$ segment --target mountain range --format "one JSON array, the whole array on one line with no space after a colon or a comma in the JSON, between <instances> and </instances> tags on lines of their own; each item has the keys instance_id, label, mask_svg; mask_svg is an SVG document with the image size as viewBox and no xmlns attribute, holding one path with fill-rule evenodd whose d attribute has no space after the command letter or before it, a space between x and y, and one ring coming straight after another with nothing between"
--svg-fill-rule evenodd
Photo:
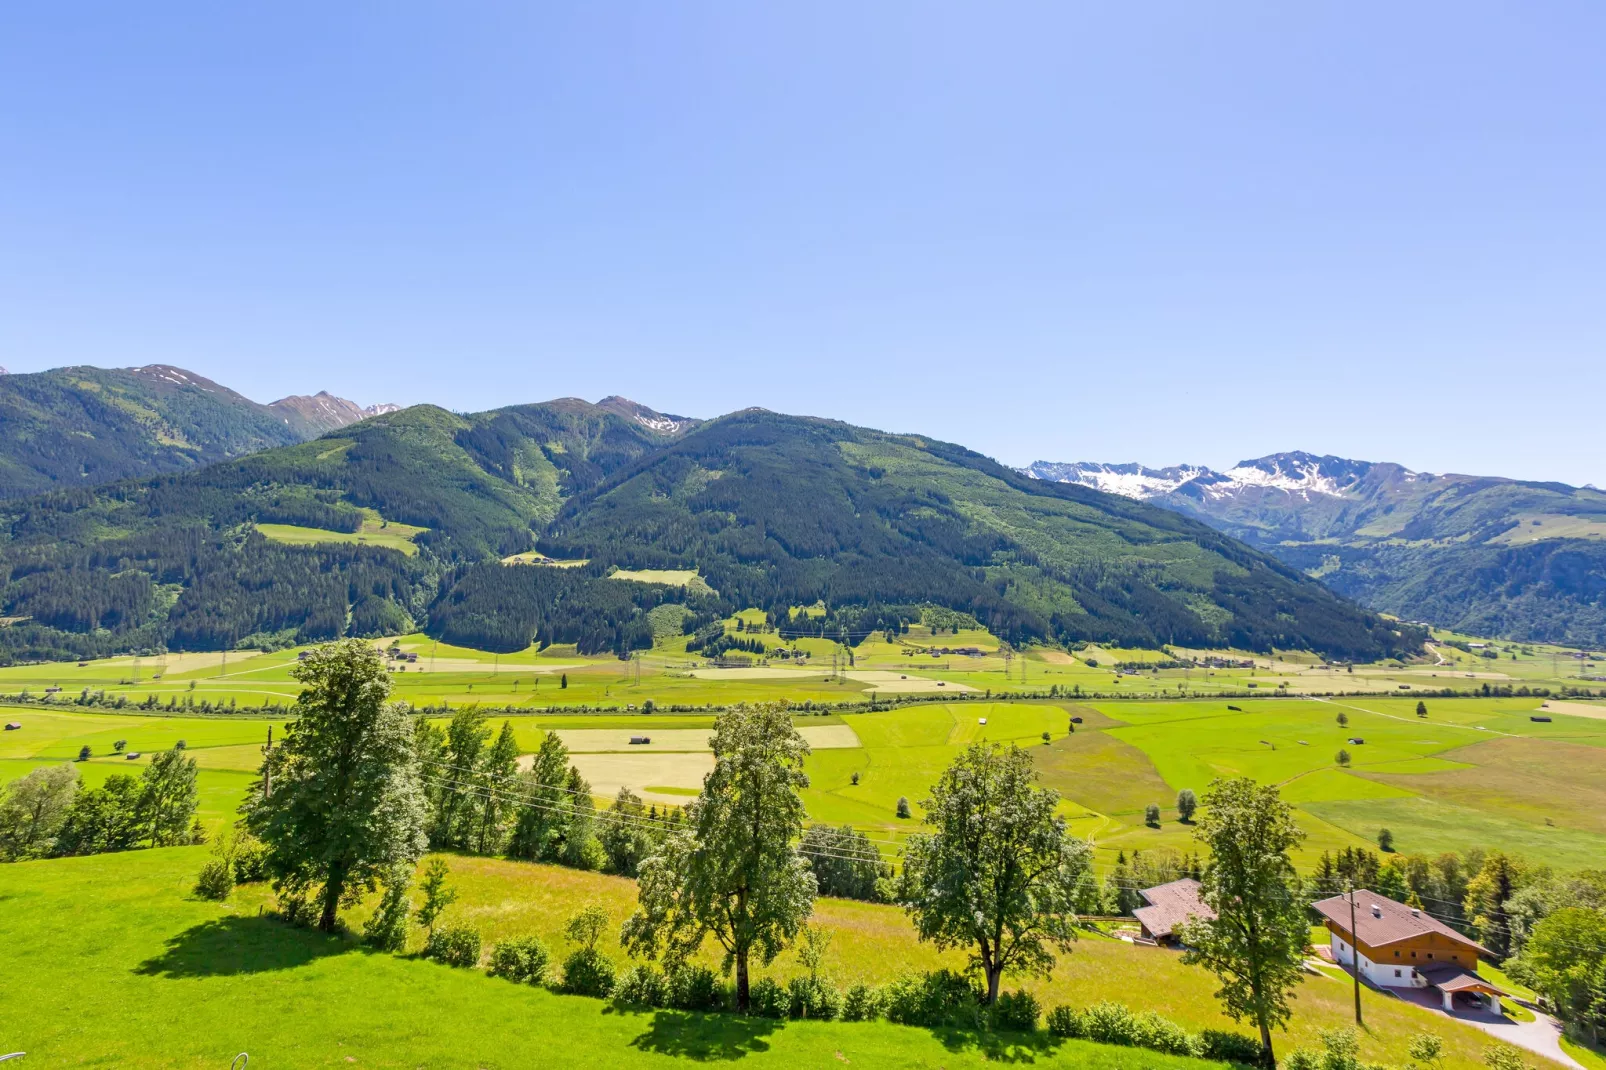
<instances>
[{"instance_id":1,"label":"mountain range","mask_svg":"<svg viewBox=\"0 0 1606 1070\"><path fill-rule=\"evenodd\" d=\"M1586 645L1606 645L1606 494L1595 488L1496 477L1419 472L1401 466L1290 451L1243 462L1224 472L1195 464L1153 469L1135 464L1036 462L1022 471L1034 478L1094 488L1159 505L1201 521L1275 556L1346 596L1374 609L1475 634Z\"/></svg>"},{"instance_id":2,"label":"mountain range","mask_svg":"<svg viewBox=\"0 0 1606 1070\"><path fill-rule=\"evenodd\" d=\"M167 365L122 369L72 367L34 373L0 375L0 498L12 498L70 486L92 486L136 476L183 470L281 445L304 441L373 415L396 410L395 405L362 406L324 392L260 404L199 375Z\"/></svg>"},{"instance_id":3,"label":"mountain range","mask_svg":"<svg viewBox=\"0 0 1606 1070\"><path fill-rule=\"evenodd\" d=\"M1088 641L1314 649L1335 658L1367 659L1419 649L1422 633L1356 606L1300 572L1204 524L1153 505L1073 484L1034 480L957 444L753 409L706 421L661 413L623 398L565 399L461 415L428 404L375 415L312 438L248 452L248 443L275 424L222 388L174 368L137 376L211 420L211 438L184 423L163 423L163 435L241 455L210 462L193 448L163 471L137 434L121 464L145 474L90 486L92 478L116 468L109 444L104 467L30 497L17 486L0 514L0 658L88 657L136 649L258 646L425 628L444 639L499 650L566 642L587 653L650 646L652 610L676 603L688 632L748 606L764 609L774 622L856 641L875 630L904 628L933 606L970 616L1012 643ZM612 579L617 569L696 569L704 582L683 587ZM308 410L339 420L340 406L300 406L292 413L263 406L290 437L314 430ZM35 428L65 437L80 428L34 412ZM285 538L285 527L327 531L327 541ZM387 548L358 541L395 524ZM584 562L567 569L509 562L548 559ZM793 619L794 607L817 605L826 615ZM78 368L50 374L103 384Z\"/></svg>"}]
</instances>

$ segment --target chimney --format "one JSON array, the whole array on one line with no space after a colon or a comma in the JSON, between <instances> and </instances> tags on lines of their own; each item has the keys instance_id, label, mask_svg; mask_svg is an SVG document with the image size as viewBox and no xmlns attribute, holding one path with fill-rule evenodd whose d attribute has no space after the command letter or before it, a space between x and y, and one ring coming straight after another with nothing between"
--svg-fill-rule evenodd
<instances>
[{"instance_id":1,"label":"chimney","mask_svg":"<svg viewBox=\"0 0 1606 1070\"><path fill-rule=\"evenodd\" d=\"M1410 912L1413 918L1419 918L1421 911L1417 908L1411 908Z\"/></svg>"},{"instance_id":2,"label":"chimney","mask_svg":"<svg viewBox=\"0 0 1606 1070\"><path fill-rule=\"evenodd\" d=\"M1371 905L1371 911L1374 918L1382 919L1382 909L1380 905L1375 903Z\"/></svg>"}]
</instances>

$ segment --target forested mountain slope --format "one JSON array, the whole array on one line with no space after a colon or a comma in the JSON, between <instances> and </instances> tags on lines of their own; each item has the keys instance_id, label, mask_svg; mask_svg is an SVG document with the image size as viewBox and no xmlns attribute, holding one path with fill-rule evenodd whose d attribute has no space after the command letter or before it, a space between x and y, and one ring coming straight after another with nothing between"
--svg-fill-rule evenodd
<instances>
[{"instance_id":1,"label":"forested mountain slope","mask_svg":"<svg viewBox=\"0 0 1606 1070\"><path fill-rule=\"evenodd\" d=\"M372 418L325 437L175 475L55 493L0 505L0 616L15 619L0 631L0 655L15 658L97 654L167 645L195 649L395 631L422 620L456 568L532 548L535 536L564 500L669 439L669 434L584 402L567 400L463 417L426 405ZM357 533L370 513L389 521L420 527L417 556L357 545L289 546L266 538L254 525L276 524Z\"/></svg>"},{"instance_id":2,"label":"forested mountain slope","mask_svg":"<svg viewBox=\"0 0 1606 1070\"><path fill-rule=\"evenodd\" d=\"M1134 465L1037 462L1025 471L1038 478L1101 488L1151 502L1201 520L1320 578L1331 588L1376 609L1469 632L1526 640L1595 645L1606 643L1606 494L1594 488L1476 476L1415 472L1397 465L1289 452L1244 462L1224 473L1193 465L1153 470Z\"/></svg>"},{"instance_id":3,"label":"forested mountain slope","mask_svg":"<svg viewBox=\"0 0 1606 1070\"><path fill-rule=\"evenodd\" d=\"M1310 648L1340 657L1371 658L1417 646L1420 637L1355 606L1265 555L1175 513L1084 488L1031 480L960 446L754 409L702 424L611 397L597 406L573 398L464 416L426 405L375 417L314 440L174 475L54 493L0 506L0 656L79 656L162 646L200 649L402 631L421 623L445 638L496 649L521 649L531 641L578 643L586 652L650 644L645 612L665 600L688 603L690 627L737 608L757 606L784 620L792 606L824 602L829 612L813 626L850 637L918 618L925 603L968 612L1011 642L1076 640ZM696 568L715 594L607 579L615 566ZM501 559L537 548L553 557L587 560L577 568L504 565ZM355 535L408 524L391 549L357 544Z\"/></svg>"},{"instance_id":4,"label":"forested mountain slope","mask_svg":"<svg viewBox=\"0 0 1606 1070\"><path fill-rule=\"evenodd\" d=\"M1149 506L1078 487L1033 481L962 447L916 436L894 435L835 422L751 410L713 421L565 505L539 543L546 553L632 567L696 568L729 602L766 608L776 617L797 604L863 607L862 626L925 601L972 613L997 634L1013 641L1094 639L1148 645L1166 642L1314 648L1343 656L1375 656L1404 644L1387 623L1344 602L1296 572L1204 526Z\"/></svg>"},{"instance_id":5,"label":"forested mountain slope","mask_svg":"<svg viewBox=\"0 0 1606 1070\"><path fill-rule=\"evenodd\" d=\"M311 397L292 397L264 406L203 377L165 364L126 369L62 368L44 372L0 375L0 498L14 498L60 488L90 487L122 479L179 471L307 439L374 414L385 406L366 409L326 393Z\"/></svg>"}]
</instances>

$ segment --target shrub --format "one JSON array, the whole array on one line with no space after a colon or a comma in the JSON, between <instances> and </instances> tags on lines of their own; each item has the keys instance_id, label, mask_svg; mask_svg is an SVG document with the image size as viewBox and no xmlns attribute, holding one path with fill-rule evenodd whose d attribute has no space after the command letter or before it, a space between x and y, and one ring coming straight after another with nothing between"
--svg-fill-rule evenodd
<instances>
[{"instance_id":1,"label":"shrub","mask_svg":"<svg viewBox=\"0 0 1606 1070\"><path fill-rule=\"evenodd\" d=\"M407 940L408 922L412 906L407 894L410 884L410 873L387 884L377 908L365 924L363 934L366 943L382 951L399 952L405 948Z\"/></svg>"},{"instance_id":2,"label":"shrub","mask_svg":"<svg viewBox=\"0 0 1606 1070\"><path fill-rule=\"evenodd\" d=\"M596 946L609 924L608 914L599 906L594 904L586 906L569 917L565 929L565 938L586 950L595 950Z\"/></svg>"},{"instance_id":3,"label":"shrub","mask_svg":"<svg viewBox=\"0 0 1606 1070\"><path fill-rule=\"evenodd\" d=\"M1146 806L1145 813L1145 823L1150 827L1158 828L1161 820L1161 811L1159 805L1150 803Z\"/></svg>"},{"instance_id":4,"label":"shrub","mask_svg":"<svg viewBox=\"0 0 1606 1070\"><path fill-rule=\"evenodd\" d=\"M668 1005L674 1009L692 1011L710 1011L720 1009L726 1002L726 994L716 973L707 967L696 965L682 965L667 971L665 978Z\"/></svg>"},{"instance_id":5,"label":"shrub","mask_svg":"<svg viewBox=\"0 0 1606 1070\"><path fill-rule=\"evenodd\" d=\"M1502 1044L1498 1044L1486 1048L1484 1054L1484 1063L1492 1070L1527 1070L1527 1064L1515 1048Z\"/></svg>"},{"instance_id":6,"label":"shrub","mask_svg":"<svg viewBox=\"0 0 1606 1070\"><path fill-rule=\"evenodd\" d=\"M90 760L92 753L91 748L87 743L80 748L77 760L81 762Z\"/></svg>"},{"instance_id":7,"label":"shrub","mask_svg":"<svg viewBox=\"0 0 1606 1070\"><path fill-rule=\"evenodd\" d=\"M751 1014L768 1018L784 1018L788 1016L790 1008L790 997L788 991L772 978L764 977L751 986L749 996Z\"/></svg>"},{"instance_id":8,"label":"shrub","mask_svg":"<svg viewBox=\"0 0 1606 1070\"><path fill-rule=\"evenodd\" d=\"M1081 1015L1074 1009L1060 1004L1048 1013L1046 1021L1047 1028L1052 1035L1063 1038L1079 1038L1085 1035Z\"/></svg>"},{"instance_id":9,"label":"shrub","mask_svg":"<svg viewBox=\"0 0 1606 1070\"><path fill-rule=\"evenodd\" d=\"M566 993L606 998L610 993L616 980L616 969L612 961L594 948L581 947L564 961L561 988Z\"/></svg>"},{"instance_id":10,"label":"shrub","mask_svg":"<svg viewBox=\"0 0 1606 1070\"><path fill-rule=\"evenodd\" d=\"M911 811L909 802L907 797L900 796L896 804L896 817L903 819L907 819L911 817Z\"/></svg>"},{"instance_id":11,"label":"shrub","mask_svg":"<svg viewBox=\"0 0 1606 1070\"><path fill-rule=\"evenodd\" d=\"M1018 1032L1033 1032L1042 1013L1040 1003L1029 991L1002 992L991 1010L991 1022L994 1029Z\"/></svg>"},{"instance_id":12,"label":"shrub","mask_svg":"<svg viewBox=\"0 0 1606 1070\"><path fill-rule=\"evenodd\" d=\"M203 898L220 901L227 899L234 887L234 876L227 862L218 856L209 859L201 868L194 889L195 893Z\"/></svg>"},{"instance_id":13,"label":"shrub","mask_svg":"<svg viewBox=\"0 0 1606 1070\"><path fill-rule=\"evenodd\" d=\"M950 1026L976 1027L982 1023L983 992L973 979L947 970L940 970L920 976L904 976L888 984L883 991L885 1017L896 1023L931 1027Z\"/></svg>"},{"instance_id":14,"label":"shrub","mask_svg":"<svg viewBox=\"0 0 1606 1070\"><path fill-rule=\"evenodd\" d=\"M1198 1035L1198 1056L1205 1059L1249 1065L1258 1064L1262 1057L1262 1047L1259 1039L1243 1034L1224 1030L1206 1029Z\"/></svg>"},{"instance_id":15,"label":"shrub","mask_svg":"<svg viewBox=\"0 0 1606 1070\"><path fill-rule=\"evenodd\" d=\"M472 968L478 964L481 951L481 938L478 931L470 925L441 926L430 931L424 951L424 956L454 967Z\"/></svg>"},{"instance_id":16,"label":"shrub","mask_svg":"<svg viewBox=\"0 0 1606 1070\"><path fill-rule=\"evenodd\" d=\"M1198 1049L1198 1041L1178 1024L1151 1011L1134 1016L1138 1029L1138 1046L1159 1052L1177 1055L1195 1055Z\"/></svg>"},{"instance_id":17,"label":"shrub","mask_svg":"<svg viewBox=\"0 0 1606 1070\"><path fill-rule=\"evenodd\" d=\"M235 882L239 884L249 883L267 879L267 850L265 845L255 837L242 831L234 840L233 855L233 874Z\"/></svg>"},{"instance_id":18,"label":"shrub","mask_svg":"<svg viewBox=\"0 0 1606 1070\"><path fill-rule=\"evenodd\" d=\"M1152 1012L1135 1013L1121 1003L1101 1002L1080 1013L1068 1008L1056 1008L1050 1016L1049 1028L1057 1035L1081 1037L1101 1043L1142 1048L1171 1054L1194 1055L1200 1050L1202 1042L1188 1033L1177 1024Z\"/></svg>"},{"instance_id":19,"label":"shrub","mask_svg":"<svg viewBox=\"0 0 1606 1070\"><path fill-rule=\"evenodd\" d=\"M882 1000L880 991L873 987L860 983L850 987L844 997L840 1017L845 1021L868 1021L879 1017L882 1009Z\"/></svg>"},{"instance_id":20,"label":"shrub","mask_svg":"<svg viewBox=\"0 0 1606 1070\"><path fill-rule=\"evenodd\" d=\"M550 961L550 952L542 941L532 936L510 938L497 943L491 952L488 963L488 974L503 977L516 983L538 985L544 982Z\"/></svg>"},{"instance_id":21,"label":"shrub","mask_svg":"<svg viewBox=\"0 0 1606 1070\"><path fill-rule=\"evenodd\" d=\"M792 978L788 986L788 994L791 1016L805 1019L834 1020L841 1014L843 999L840 990L828 979L800 976Z\"/></svg>"},{"instance_id":22,"label":"shrub","mask_svg":"<svg viewBox=\"0 0 1606 1070\"><path fill-rule=\"evenodd\" d=\"M619 975L612 989L611 998L618 1003L631 1006L651 1008L661 1008L668 1005L668 987L664 977L650 964L633 965Z\"/></svg>"},{"instance_id":23,"label":"shrub","mask_svg":"<svg viewBox=\"0 0 1606 1070\"><path fill-rule=\"evenodd\" d=\"M1321 1053L1312 1049L1300 1048L1289 1053L1285 1058L1282 1064L1282 1070L1322 1070L1323 1062L1323 1057Z\"/></svg>"}]
</instances>

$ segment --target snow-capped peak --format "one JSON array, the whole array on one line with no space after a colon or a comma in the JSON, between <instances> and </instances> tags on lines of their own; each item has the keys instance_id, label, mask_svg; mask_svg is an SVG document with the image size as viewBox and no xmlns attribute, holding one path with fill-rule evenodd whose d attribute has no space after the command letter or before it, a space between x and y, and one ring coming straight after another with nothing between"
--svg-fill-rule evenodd
<instances>
[{"instance_id":1,"label":"snow-capped peak","mask_svg":"<svg viewBox=\"0 0 1606 1070\"><path fill-rule=\"evenodd\" d=\"M1136 499L1144 499L1170 493L1201 475L1209 473L1209 469L1187 465L1156 469L1134 463L1120 464L1106 464L1090 462L1055 462L1037 461L1022 470L1026 475L1050 481L1074 483Z\"/></svg>"}]
</instances>

